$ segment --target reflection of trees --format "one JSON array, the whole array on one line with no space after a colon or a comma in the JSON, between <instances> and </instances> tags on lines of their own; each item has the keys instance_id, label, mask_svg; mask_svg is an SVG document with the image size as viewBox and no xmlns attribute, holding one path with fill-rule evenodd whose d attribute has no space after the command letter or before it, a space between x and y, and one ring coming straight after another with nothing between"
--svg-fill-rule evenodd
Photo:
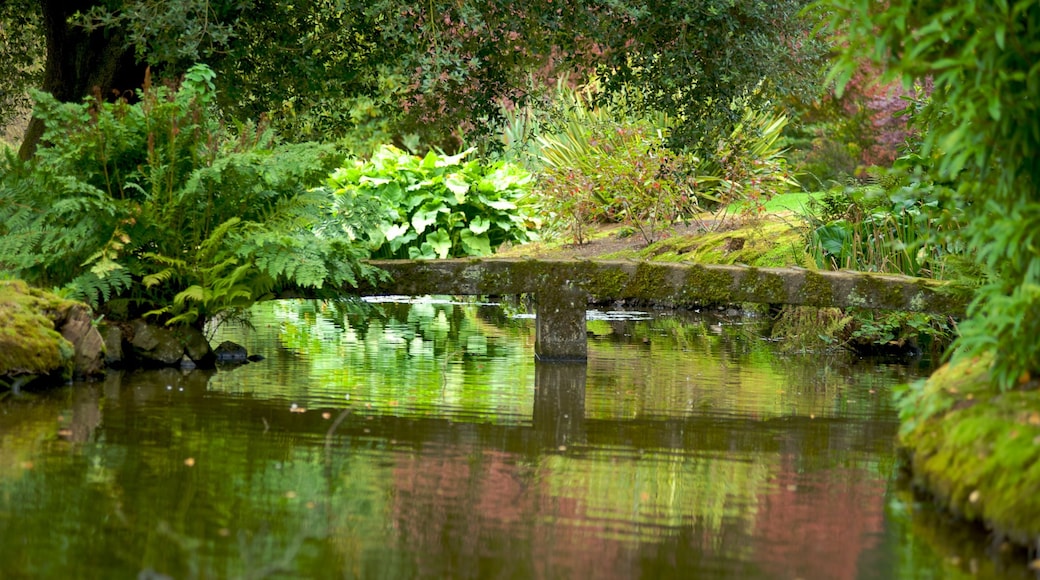
<instances>
[{"instance_id":1,"label":"reflection of trees","mask_svg":"<svg viewBox=\"0 0 1040 580\"><path fill-rule=\"evenodd\" d=\"M760 495L755 526L754 554L761 565L779 577L840 579L857 577L859 561L864 552L873 548L883 527L886 482L859 469L838 467L832 469L805 473L798 469L792 456L786 455L774 477L771 490Z\"/></svg>"}]
</instances>

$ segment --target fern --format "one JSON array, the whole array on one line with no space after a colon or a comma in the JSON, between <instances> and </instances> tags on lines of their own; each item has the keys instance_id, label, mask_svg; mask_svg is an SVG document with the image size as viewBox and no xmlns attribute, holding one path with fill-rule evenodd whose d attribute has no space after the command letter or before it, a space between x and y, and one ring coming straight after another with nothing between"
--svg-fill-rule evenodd
<instances>
[{"instance_id":1,"label":"fern","mask_svg":"<svg viewBox=\"0 0 1040 580\"><path fill-rule=\"evenodd\" d=\"M109 317L151 315L172 324L204 325L207 320L239 311L285 287L338 288L378 274L360 262L365 254L342 227L333 225L332 200L324 190L313 190L344 157L330 146L315 144L281 145L266 124L239 124L229 132L209 107L215 101L211 70L194 66L179 89L157 86L138 93L136 103L63 103L39 93L37 114L46 122L45 140L54 145L41 149L31 163L23 163L9 155L0 164L0 265L8 275L21 277L36 285L63 287L68 295L88 301Z\"/></svg>"},{"instance_id":2,"label":"fern","mask_svg":"<svg viewBox=\"0 0 1040 580\"><path fill-rule=\"evenodd\" d=\"M71 281L59 290L59 294L71 299L82 301L97 309L101 304L109 301L114 297L130 288L132 280L128 272L121 268L115 268L102 275L92 271L84 272Z\"/></svg>"}]
</instances>

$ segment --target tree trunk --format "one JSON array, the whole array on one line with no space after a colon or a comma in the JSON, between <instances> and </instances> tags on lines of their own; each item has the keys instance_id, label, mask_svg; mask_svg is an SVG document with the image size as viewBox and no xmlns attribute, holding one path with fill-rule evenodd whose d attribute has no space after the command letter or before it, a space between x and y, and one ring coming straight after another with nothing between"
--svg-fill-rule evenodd
<instances>
[{"instance_id":1,"label":"tree trunk","mask_svg":"<svg viewBox=\"0 0 1040 580\"><path fill-rule=\"evenodd\" d=\"M76 102L92 94L110 100L133 95L133 90L142 86L145 66L137 63L132 49L127 47L123 37L117 30L99 29L88 31L81 27L69 24L69 18L78 11L83 13L101 2L97 0L40 0L46 47L46 57L42 89L64 102ZM43 121L34 115L31 119L19 150L19 158L30 159L39 145L44 131Z\"/></svg>"}]
</instances>

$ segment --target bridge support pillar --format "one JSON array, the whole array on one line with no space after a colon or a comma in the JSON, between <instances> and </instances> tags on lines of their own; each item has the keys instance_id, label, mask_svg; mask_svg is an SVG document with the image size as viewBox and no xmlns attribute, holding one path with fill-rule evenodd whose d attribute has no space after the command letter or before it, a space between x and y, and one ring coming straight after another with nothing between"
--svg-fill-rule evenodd
<instances>
[{"instance_id":1,"label":"bridge support pillar","mask_svg":"<svg viewBox=\"0 0 1040 580\"><path fill-rule=\"evenodd\" d=\"M588 301L588 295L568 282L558 289L546 289L536 293L536 328L535 349L536 361L587 361L586 309Z\"/></svg>"}]
</instances>

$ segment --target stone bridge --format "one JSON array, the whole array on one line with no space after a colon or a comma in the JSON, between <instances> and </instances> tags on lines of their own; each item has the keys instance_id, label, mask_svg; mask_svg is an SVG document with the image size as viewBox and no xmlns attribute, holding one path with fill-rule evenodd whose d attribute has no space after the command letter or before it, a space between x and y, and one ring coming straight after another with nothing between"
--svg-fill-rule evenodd
<instances>
[{"instance_id":1,"label":"stone bridge","mask_svg":"<svg viewBox=\"0 0 1040 580\"><path fill-rule=\"evenodd\" d=\"M641 300L676 307L752 303L915 311L962 317L971 296L970 289L928 279L848 271L833 272L791 268L758 268L742 266L647 262L484 258L425 261L387 260L369 262L389 273L390 280L351 291L366 295L533 295L536 306L536 359L544 361L584 361L587 357L585 310L590 301Z\"/></svg>"}]
</instances>

